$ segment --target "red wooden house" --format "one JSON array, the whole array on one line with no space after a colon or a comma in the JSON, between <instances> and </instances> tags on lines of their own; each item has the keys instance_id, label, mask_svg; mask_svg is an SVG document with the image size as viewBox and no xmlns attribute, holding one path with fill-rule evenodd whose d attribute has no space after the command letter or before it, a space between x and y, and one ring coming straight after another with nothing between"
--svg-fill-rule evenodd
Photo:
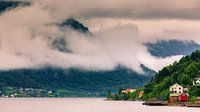
<instances>
[{"instance_id":1,"label":"red wooden house","mask_svg":"<svg viewBox=\"0 0 200 112\"><path fill-rule=\"evenodd\" d=\"M181 93L183 94L179 95L179 98L178 98L180 102L187 102L189 99L189 95L185 93Z\"/></svg>"},{"instance_id":2,"label":"red wooden house","mask_svg":"<svg viewBox=\"0 0 200 112\"><path fill-rule=\"evenodd\" d=\"M173 93L175 94L170 94L169 101L171 103L180 101L179 100L179 94Z\"/></svg>"}]
</instances>

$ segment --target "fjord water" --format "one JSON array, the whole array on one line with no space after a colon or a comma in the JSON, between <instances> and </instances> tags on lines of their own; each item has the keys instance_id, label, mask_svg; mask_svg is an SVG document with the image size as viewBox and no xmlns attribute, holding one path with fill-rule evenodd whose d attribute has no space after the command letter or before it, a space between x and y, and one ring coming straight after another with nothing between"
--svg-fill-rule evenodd
<instances>
[{"instance_id":1,"label":"fjord water","mask_svg":"<svg viewBox=\"0 0 200 112\"><path fill-rule=\"evenodd\" d=\"M106 102L104 98L0 98L0 112L200 112L200 108L192 108L180 107L156 106L146 106L142 105L142 102L134 101L107 101Z\"/></svg>"}]
</instances>

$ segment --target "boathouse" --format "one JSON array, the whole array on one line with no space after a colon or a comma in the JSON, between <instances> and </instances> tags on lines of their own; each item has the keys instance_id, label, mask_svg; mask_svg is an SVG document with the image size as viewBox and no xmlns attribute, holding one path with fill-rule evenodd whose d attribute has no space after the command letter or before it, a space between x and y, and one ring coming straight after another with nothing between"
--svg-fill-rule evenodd
<instances>
[{"instance_id":1,"label":"boathouse","mask_svg":"<svg viewBox=\"0 0 200 112\"><path fill-rule=\"evenodd\" d=\"M179 94L177 93L172 93L171 95L170 93L169 102L171 103L180 101L179 100Z\"/></svg>"}]
</instances>

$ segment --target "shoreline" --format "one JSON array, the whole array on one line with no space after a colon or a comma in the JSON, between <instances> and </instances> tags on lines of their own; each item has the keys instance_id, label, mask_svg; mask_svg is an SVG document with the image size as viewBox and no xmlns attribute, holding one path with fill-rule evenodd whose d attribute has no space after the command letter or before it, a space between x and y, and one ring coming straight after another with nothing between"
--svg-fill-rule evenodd
<instances>
[{"instance_id":1,"label":"shoreline","mask_svg":"<svg viewBox=\"0 0 200 112\"><path fill-rule=\"evenodd\" d=\"M186 102L178 103L169 103L166 101L148 101L150 102L146 101L142 104L148 106L167 106L171 107L169 106L174 107L193 107L200 108L200 104Z\"/></svg>"},{"instance_id":2,"label":"shoreline","mask_svg":"<svg viewBox=\"0 0 200 112\"><path fill-rule=\"evenodd\" d=\"M156 101L152 102L154 101L150 102L141 100L116 100L108 99L105 97L0 97L0 100L13 99L13 100L16 99L16 100L19 99L102 99L102 101L107 101L122 102L139 102L142 104L140 105L148 106L152 106L156 107L156 106L160 107L158 106L165 107L163 106L170 107L179 107L194 108L200 108L200 104L183 103L182 104L168 103L165 101Z\"/></svg>"},{"instance_id":3,"label":"shoreline","mask_svg":"<svg viewBox=\"0 0 200 112\"><path fill-rule=\"evenodd\" d=\"M102 99L106 99L106 97L0 97L0 99L66 99L64 98L71 99L93 99L97 98Z\"/></svg>"},{"instance_id":4,"label":"shoreline","mask_svg":"<svg viewBox=\"0 0 200 112\"><path fill-rule=\"evenodd\" d=\"M200 104L190 103L189 102L179 103L175 104L177 103L169 103L166 101L150 101L136 100L119 100L105 99L105 101L125 101L123 102L130 101L136 101L143 102L142 105L149 106L161 106L176 107L181 107L196 108L200 108Z\"/></svg>"}]
</instances>

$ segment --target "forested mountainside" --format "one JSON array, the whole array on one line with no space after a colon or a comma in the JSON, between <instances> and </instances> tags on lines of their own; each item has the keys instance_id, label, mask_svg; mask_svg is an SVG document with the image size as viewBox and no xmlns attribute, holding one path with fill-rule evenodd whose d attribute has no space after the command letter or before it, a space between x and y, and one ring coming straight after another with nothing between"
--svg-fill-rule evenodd
<instances>
[{"instance_id":1,"label":"forested mountainside","mask_svg":"<svg viewBox=\"0 0 200 112\"><path fill-rule=\"evenodd\" d=\"M199 76L200 74L200 50L198 50L189 55L184 57L178 62L174 62L174 63L170 65L165 67L156 74L154 78L146 85L144 86L145 98L149 99L154 98L158 96L163 96L165 99L168 98L169 92L169 87L175 83L177 83L185 87L189 87L189 91L190 97L196 96L200 96L200 87L198 86L193 86L193 82L192 84L193 79Z\"/></svg>"},{"instance_id":2,"label":"forested mountainside","mask_svg":"<svg viewBox=\"0 0 200 112\"><path fill-rule=\"evenodd\" d=\"M59 90L59 89L78 92L86 93L101 95L105 95L108 90L115 91L119 89L120 88L137 87L141 87L149 81L155 73L155 72L143 67L146 73L147 74L139 74L129 69L123 68L124 67L119 67L114 70L106 71L89 71L78 69L67 69L53 68L49 67L51 68L31 69L22 69L5 71L1 71L0 74L0 84L1 88L7 87L28 88L42 88L50 90ZM73 95L75 94L70 94Z\"/></svg>"}]
</instances>

